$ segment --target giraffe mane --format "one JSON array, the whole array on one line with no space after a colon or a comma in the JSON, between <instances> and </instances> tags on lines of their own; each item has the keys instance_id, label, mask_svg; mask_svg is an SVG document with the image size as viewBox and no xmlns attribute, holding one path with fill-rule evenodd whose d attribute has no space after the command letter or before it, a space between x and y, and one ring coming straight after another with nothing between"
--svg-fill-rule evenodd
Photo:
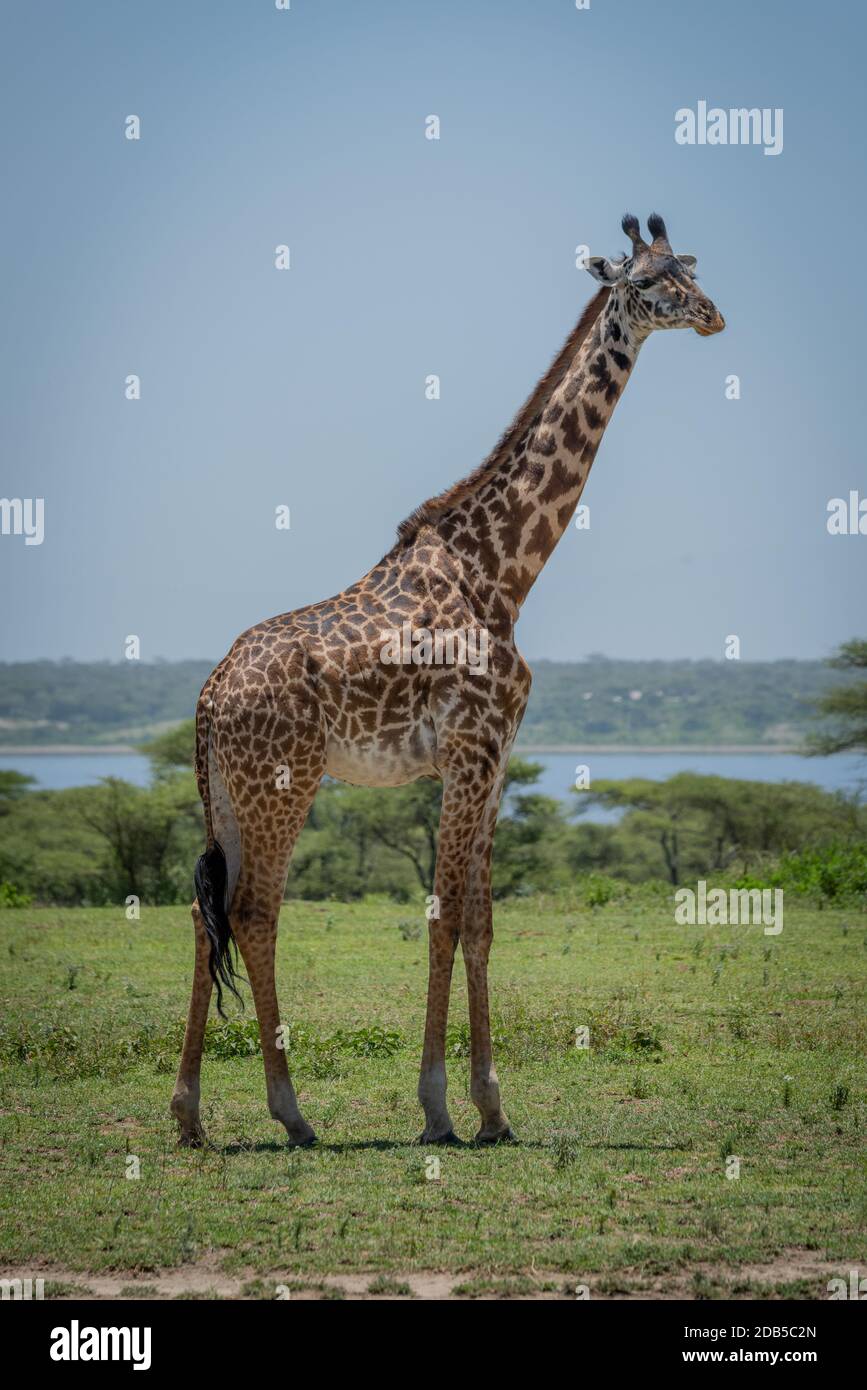
<instances>
[{"instance_id":1,"label":"giraffe mane","mask_svg":"<svg viewBox=\"0 0 867 1390\"><path fill-rule=\"evenodd\" d=\"M423 525L431 523L451 507L465 500L492 476L522 436L563 377L578 349L585 340L604 307L610 293L610 287L604 286L589 302L557 355L511 423L506 429L487 458L466 477L421 504L399 525L397 534L398 542L411 542Z\"/></svg>"}]
</instances>

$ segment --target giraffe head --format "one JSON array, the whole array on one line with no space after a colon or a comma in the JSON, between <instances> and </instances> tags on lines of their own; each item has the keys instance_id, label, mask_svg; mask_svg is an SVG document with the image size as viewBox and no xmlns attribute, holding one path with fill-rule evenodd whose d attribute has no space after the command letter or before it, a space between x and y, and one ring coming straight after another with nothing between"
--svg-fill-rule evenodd
<instances>
[{"instance_id":1,"label":"giraffe head","mask_svg":"<svg viewBox=\"0 0 867 1390\"><path fill-rule=\"evenodd\" d=\"M642 237L638 220L631 213L624 216L621 226L633 245L631 255L613 260L597 256L588 258L587 268L597 281L618 291L631 318L648 329L692 328L704 337L722 331L726 324L718 309L696 284L696 257L689 255L678 255L671 250L663 218L654 212L648 219L648 229L653 239L649 245Z\"/></svg>"}]
</instances>

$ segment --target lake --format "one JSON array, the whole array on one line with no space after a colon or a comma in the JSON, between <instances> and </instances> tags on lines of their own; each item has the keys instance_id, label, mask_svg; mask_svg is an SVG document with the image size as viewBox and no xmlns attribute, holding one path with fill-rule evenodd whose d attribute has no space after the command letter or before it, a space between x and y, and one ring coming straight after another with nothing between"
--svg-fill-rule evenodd
<instances>
[{"instance_id":1,"label":"lake","mask_svg":"<svg viewBox=\"0 0 867 1390\"><path fill-rule=\"evenodd\" d=\"M689 771L757 781L808 781L828 790L855 790L867 784L867 760L859 755L842 754L827 758L809 758L796 754L744 753L555 753L535 754L526 750L522 756L543 766L542 776L531 790L554 797L573 807L578 798L570 792L579 763L588 765L591 783L605 779L621 780L637 776L661 781L678 772ZM101 778L115 776L145 787L151 778L148 759L138 754L93 752L89 753L0 755L0 769L13 769L34 777L39 788L57 789L96 784ZM617 819L617 813L592 806L586 818L599 822Z\"/></svg>"},{"instance_id":2,"label":"lake","mask_svg":"<svg viewBox=\"0 0 867 1390\"><path fill-rule=\"evenodd\" d=\"M0 753L0 770L14 770L35 778L38 788L56 790L94 784L106 777L120 778L144 787L150 783L150 762L145 756L134 754L95 752L61 754L49 752L7 755Z\"/></svg>"}]
</instances>

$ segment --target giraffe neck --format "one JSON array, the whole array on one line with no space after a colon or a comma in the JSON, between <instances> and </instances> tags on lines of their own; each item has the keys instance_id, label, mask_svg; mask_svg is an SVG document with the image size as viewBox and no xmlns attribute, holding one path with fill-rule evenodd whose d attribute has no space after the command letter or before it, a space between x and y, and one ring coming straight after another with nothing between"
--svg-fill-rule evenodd
<instances>
[{"instance_id":1,"label":"giraffe neck","mask_svg":"<svg viewBox=\"0 0 867 1390\"><path fill-rule=\"evenodd\" d=\"M554 372L550 390L530 398L537 409L490 469L487 465L451 492L456 500L428 522L460 556L464 569L475 573L475 588L493 628L514 621L529 591L574 514L604 432L649 331L633 291L619 287L610 293L574 354L568 353L564 372Z\"/></svg>"}]
</instances>

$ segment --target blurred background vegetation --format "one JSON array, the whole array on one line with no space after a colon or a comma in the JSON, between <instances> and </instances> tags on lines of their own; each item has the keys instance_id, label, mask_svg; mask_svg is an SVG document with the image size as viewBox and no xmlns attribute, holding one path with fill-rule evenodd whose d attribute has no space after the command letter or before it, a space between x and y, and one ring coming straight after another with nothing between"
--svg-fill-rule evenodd
<instances>
[{"instance_id":1,"label":"blurred background vegetation","mask_svg":"<svg viewBox=\"0 0 867 1390\"><path fill-rule=\"evenodd\" d=\"M746 744L771 746L798 743L809 729L814 705L824 696L847 685L848 668L817 661L625 661L595 655L577 663L533 662L533 689L520 734L524 747L575 744L717 745ZM0 746L74 744L92 746L139 742L160 733L191 714L199 692L214 663L205 659L176 662L77 663L72 661L0 663Z\"/></svg>"},{"instance_id":2,"label":"blurred background vegetation","mask_svg":"<svg viewBox=\"0 0 867 1390\"><path fill-rule=\"evenodd\" d=\"M630 884L657 883L667 889L702 877L743 886L783 886L816 899L867 905L867 808L856 794L826 791L808 782L757 782L686 772L661 780L595 781L591 790L574 792L574 808L533 789L541 767L524 757L513 759L494 855L494 892L499 898L570 886L582 875L591 899L603 903ZM151 785L142 788L117 778L105 778L99 785L52 791L34 789L28 776L0 770L0 905L13 906L34 901L75 906L122 902L130 893L151 904L186 902L191 898L191 872L203 842L202 814L193 774L193 721L187 719L143 744L152 768ZM427 780L399 789L366 789L325 781L298 842L287 887L288 897L355 900L375 893L419 904L432 892L441 786ZM847 643L832 661L841 680L820 690L811 713L819 719L809 745L817 755L846 750L867 752L867 640ZM155 685L147 714L162 714L180 697L177 666L167 666L168 686L159 697ZM590 804L603 805L615 814L607 823L588 823L581 816ZM84 698L85 682L64 707L71 719ZM115 706L106 698L90 712L94 723ZM721 721L735 722L717 685ZM136 718L144 714L140 682ZM47 700L40 709L60 709Z\"/></svg>"}]
</instances>

